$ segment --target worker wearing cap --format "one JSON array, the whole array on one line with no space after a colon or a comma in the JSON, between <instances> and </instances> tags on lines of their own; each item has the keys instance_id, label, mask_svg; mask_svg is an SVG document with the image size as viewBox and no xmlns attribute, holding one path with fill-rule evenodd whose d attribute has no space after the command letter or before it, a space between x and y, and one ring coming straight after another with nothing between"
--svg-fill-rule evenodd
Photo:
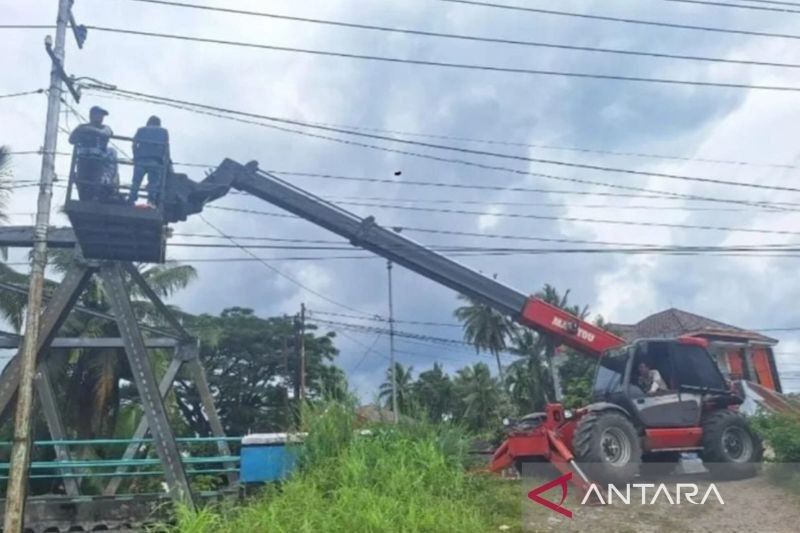
<instances>
[{"instance_id":1,"label":"worker wearing cap","mask_svg":"<svg viewBox=\"0 0 800 533\"><path fill-rule=\"evenodd\" d=\"M158 204L162 182L171 171L170 167L169 138L168 131L162 127L160 118L156 116L151 116L144 127L139 128L134 136L133 151L134 170L130 194L128 200L130 204L135 204L143 179L147 176L147 189L148 204L153 207Z\"/></svg>"},{"instance_id":2,"label":"worker wearing cap","mask_svg":"<svg viewBox=\"0 0 800 533\"><path fill-rule=\"evenodd\" d=\"M108 144L113 133L110 127L104 124L104 118L110 113L97 105L90 108L89 123L82 124L75 128L70 135L69 142L76 147L76 179L80 200L107 200L113 193L113 187L109 180L112 174L116 174L116 160L115 153L110 153Z\"/></svg>"}]
</instances>

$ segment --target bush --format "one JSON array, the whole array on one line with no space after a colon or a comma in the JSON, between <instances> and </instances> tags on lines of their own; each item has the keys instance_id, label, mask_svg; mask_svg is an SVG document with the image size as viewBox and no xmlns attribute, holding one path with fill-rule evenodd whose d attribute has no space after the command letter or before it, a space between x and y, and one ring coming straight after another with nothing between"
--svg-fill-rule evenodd
<instances>
[{"instance_id":1,"label":"bush","mask_svg":"<svg viewBox=\"0 0 800 533\"><path fill-rule=\"evenodd\" d=\"M780 463L800 463L800 419L796 414L788 413L773 413L756 416L751 419L754 428L768 443L774 451L774 461Z\"/></svg>"},{"instance_id":2,"label":"bush","mask_svg":"<svg viewBox=\"0 0 800 533\"><path fill-rule=\"evenodd\" d=\"M445 532L486 531L498 527L492 524L501 518L515 515L515 510L499 514L496 509L487 509L486 501L492 501L489 491L499 500L511 493L504 487L489 487L478 477L472 477L464 472L465 442L462 434L449 427L423 424L373 427L370 435L358 435L352 431L352 412L340 406L330 405L314 413L304 415L309 433L298 474L279 487L271 487L256 501L229 511L191 513L181 512L178 516L178 531L189 533L261 531L280 532L326 531L337 532L410 532L414 531ZM515 497L507 507L514 510Z\"/></svg>"},{"instance_id":3,"label":"bush","mask_svg":"<svg viewBox=\"0 0 800 533\"><path fill-rule=\"evenodd\" d=\"M759 415L751 419L754 428L762 437L772 450L774 457L771 462L777 463L766 470L768 475L773 480L789 487L795 492L800 493L800 417L795 413L774 413Z\"/></svg>"}]
</instances>

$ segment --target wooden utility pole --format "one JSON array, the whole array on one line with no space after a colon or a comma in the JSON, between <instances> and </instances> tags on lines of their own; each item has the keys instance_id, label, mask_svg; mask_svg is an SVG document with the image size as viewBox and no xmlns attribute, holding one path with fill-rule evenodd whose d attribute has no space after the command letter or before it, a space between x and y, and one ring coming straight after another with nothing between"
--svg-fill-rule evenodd
<instances>
[{"instance_id":1,"label":"wooden utility pole","mask_svg":"<svg viewBox=\"0 0 800 533\"><path fill-rule=\"evenodd\" d=\"M390 355L390 373L392 389L392 404L393 420L395 424L399 422L396 367L395 358L394 333L393 295L392 271L393 265L392 261L388 259L387 264L388 286L389 325Z\"/></svg>"},{"instance_id":2,"label":"wooden utility pole","mask_svg":"<svg viewBox=\"0 0 800 533\"><path fill-rule=\"evenodd\" d=\"M3 531L7 533L23 533L31 448L31 435L34 377L36 372L39 343L39 333L47 250L47 236L52 195L52 186L55 175L55 162L64 60L66 33L71 14L70 9L73 0L59 0L55 40L52 52L56 60L52 61L42 160L33 245L23 348L20 354L20 378L17 393L14 440L10 460L10 466Z\"/></svg>"},{"instance_id":3,"label":"wooden utility pole","mask_svg":"<svg viewBox=\"0 0 800 533\"><path fill-rule=\"evenodd\" d=\"M299 326L299 362L300 384L300 392L299 397L301 401L305 399L306 393L306 372L305 349L305 318L306 308L303 302L301 306Z\"/></svg>"}]
</instances>

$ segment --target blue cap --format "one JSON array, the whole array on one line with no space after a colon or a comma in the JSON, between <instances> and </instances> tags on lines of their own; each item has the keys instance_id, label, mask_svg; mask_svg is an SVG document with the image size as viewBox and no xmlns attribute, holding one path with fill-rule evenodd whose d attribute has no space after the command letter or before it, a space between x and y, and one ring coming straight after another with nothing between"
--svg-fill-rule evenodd
<instances>
[{"instance_id":1,"label":"blue cap","mask_svg":"<svg viewBox=\"0 0 800 533\"><path fill-rule=\"evenodd\" d=\"M103 108L99 106L94 106L90 108L90 114L100 113L100 114L104 115L108 115L109 113L108 111Z\"/></svg>"}]
</instances>

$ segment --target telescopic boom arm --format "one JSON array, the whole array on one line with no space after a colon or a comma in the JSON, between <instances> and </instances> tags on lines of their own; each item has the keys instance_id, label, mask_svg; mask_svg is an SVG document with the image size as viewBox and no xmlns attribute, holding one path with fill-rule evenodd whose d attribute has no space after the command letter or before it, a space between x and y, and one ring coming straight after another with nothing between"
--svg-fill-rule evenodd
<instances>
[{"instance_id":1,"label":"telescopic boom arm","mask_svg":"<svg viewBox=\"0 0 800 533\"><path fill-rule=\"evenodd\" d=\"M379 225L373 217L362 218L258 168L257 163L253 162L243 165L226 158L222 163L203 183L218 185L221 192L211 199L224 195L229 187L245 192L286 210L347 239L355 246L361 247L469 297L481 302L510 317L520 324L554 337L558 343L567 345L587 355L600 356L605 350L624 344L623 339L535 297L528 296L430 249L399 233Z\"/></svg>"}]
</instances>

